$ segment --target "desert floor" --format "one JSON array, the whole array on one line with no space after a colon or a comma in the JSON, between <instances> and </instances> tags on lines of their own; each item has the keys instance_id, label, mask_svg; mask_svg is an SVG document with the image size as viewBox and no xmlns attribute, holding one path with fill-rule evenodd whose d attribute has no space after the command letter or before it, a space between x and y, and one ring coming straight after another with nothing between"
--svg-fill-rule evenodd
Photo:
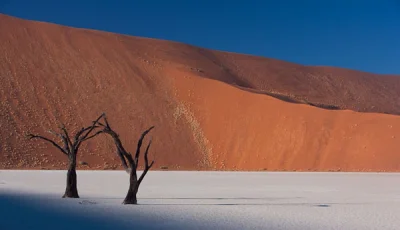
<instances>
[{"instance_id":1,"label":"desert floor","mask_svg":"<svg viewBox=\"0 0 400 230\"><path fill-rule=\"evenodd\" d=\"M138 196L139 205L133 206L121 205L128 187L128 175L122 171L78 171L78 187L81 199L61 199L65 186L66 171L30 171L4 170L0 173L0 230L33 229L163 229L345 229L400 229L400 174L392 173L309 173L287 172L176 172L150 171L140 188Z\"/></svg>"}]
</instances>

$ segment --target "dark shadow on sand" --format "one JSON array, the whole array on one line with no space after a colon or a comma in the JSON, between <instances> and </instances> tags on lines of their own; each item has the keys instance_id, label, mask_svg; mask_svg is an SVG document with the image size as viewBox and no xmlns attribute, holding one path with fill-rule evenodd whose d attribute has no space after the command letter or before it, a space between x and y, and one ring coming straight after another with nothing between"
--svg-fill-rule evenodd
<instances>
[{"instance_id":1,"label":"dark shadow on sand","mask_svg":"<svg viewBox=\"0 0 400 230\"><path fill-rule=\"evenodd\" d=\"M138 215L126 216L118 216L113 213L108 212L102 214L101 207L96 211L92 211L83 205L76 204L82 201L82 199L77 199L73 201L60 198L50 197L50 198L43 195L32 195L12 194L0 192L0 230L79 230L123 230L142 229L146 230L159 229L169 229L167 228L162 228L162 224L152 216L147 216L143 212ZM179 226L180 229L193 229L194 226L186 222Z\"/></svg>"},{"instance_id":2,"label":"dark shadow on sand","mask_svg":"<svg viewBox=\"0 0 400 230\"><path fill-rule=\"evenodd\" d=\"M44 195L16 194L0 192L0 230L72 230L87 230L91 229L98 230L124 230L141 229L145 230L162 229L220 229L229 226L235 226L234 229L245 229L251 227L246 223L236 223L234 218L228 221L223 218L219 221L218 217L210 222L199 220L194 216L186 216L185 220L178 216L163 215L161 211L154 215L151 206L158 206L164 211L168 205L181 206L194 206L194 211L198 207L210 206L209 211L213 210L212 206L274 206L278 205L283 206L299 206L322 207L329 208L333 203L314 204L306 203L276 203L272 202L275 198L145 198L139 199L139 206L127 206L121 204L121 208L116 209L114 201L112 210L107 204L102 202L103 198L62 199L53 195ZM158 203L151 204L152 200L190 200L190 204L185 203L181 204L177 201L176 203ZM267 225L262 227L262 229L273 229L279 224L272 219ZM295 226L295 228L290 227L281 229L317 229L310 226L305 227ZM250 200L264 200L263 204L255 202L249 203L245 203L245 199ZM208 204L203 204L204 200L214 200L219 202ZM237 202L229 204L228 200L236 200L241 199L243 203ZM145 204L140 204L141 200L145 201ZM222 199L228 202L226 203L221 202ZM195 200L203 200L196 203Z\"/></svg>"}]
</instances>

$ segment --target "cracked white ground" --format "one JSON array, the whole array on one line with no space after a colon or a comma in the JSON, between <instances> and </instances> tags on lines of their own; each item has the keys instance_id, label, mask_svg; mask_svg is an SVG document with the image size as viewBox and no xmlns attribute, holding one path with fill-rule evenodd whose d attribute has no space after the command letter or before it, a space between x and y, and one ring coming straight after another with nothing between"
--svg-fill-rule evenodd
<instances>
[{"instance_id":1,"label":"cracked white ground","mask_svg":"<svg viewBox=\"0 0 400 230\"><path fill-rule=\"evenodd\" d=\"M241 229L353 229L400 229L400 174L392 173L328 173L228 172L175 172L149 171L138 192L138 205L122 205L128 186L128 174L122 171L78 171L78 189L81 199L61 199L65 186L66 171L36 171L0 170L0 230L37 229L115 229Z\"/></svg>"}]
</instances>

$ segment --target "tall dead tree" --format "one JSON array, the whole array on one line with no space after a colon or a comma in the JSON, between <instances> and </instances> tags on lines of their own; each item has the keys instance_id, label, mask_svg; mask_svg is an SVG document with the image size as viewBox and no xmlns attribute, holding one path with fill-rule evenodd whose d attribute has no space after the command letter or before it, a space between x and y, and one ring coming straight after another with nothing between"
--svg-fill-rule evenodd
<instances>
[{"instance_id":1,"label":"tall dead tree","mask_svg":"<svg viewBox=\"0 0 400 230\"><path fill-rule=\"evenodd\" d=\"M90 135L97 127L98 129L97 123L104 115L104 113L94 121L91 126L84 127L78 131L72 140L67 130L63 124L60 128L60 132L58 133L50 130L49 132L62 140L63 146L62 146L55 141L43 136L31 134L27 134L30 139L41 139L50 143L67 156L69 161L67 174L66 187L65 193L62 198L79 198L77 187L77 177L76 173L77 159L78 150L83 142L92 138L101 133L97 132L91 135Z\"/></svg>"},{"instance_id":2,"label":"tall dead tree","mask_svg":"<svg viewBox=\"0 0 400 230\"><path fill-rule=\"evenodd\" d=\"M111 136L113 139L117 149L117 153L121 160L123 166L130 175L130 185L126 196L122 204L137 204L137 193L140 185L149 170L154 164L154 159L150 164L148 158L148 152L152 142L150 138L150 140L144 153L144 157L145 165L144 170L138 179L137 172L140 154L140 150L144 137L155 127L153 126L143 132L137 144L137 149L134 158L131 153L125 150L121 141L118 134L111 128L107 120L106 116L103 116L104 123L98 122L99 126L103 127L103 132Z\"/></svg>"}]
</instances>

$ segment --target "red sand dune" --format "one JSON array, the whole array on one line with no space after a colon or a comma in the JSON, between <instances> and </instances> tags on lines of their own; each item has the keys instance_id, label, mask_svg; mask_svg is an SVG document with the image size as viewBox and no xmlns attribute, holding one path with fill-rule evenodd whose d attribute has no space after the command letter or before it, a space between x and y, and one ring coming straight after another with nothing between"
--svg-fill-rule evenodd
<instances>
[{"instance_id":1,"label":"red sand dune","mask_svg":"<svg viewBox=\"0 0 400 230\"><path fill-rule=\"evenodd\" d=\"M151 154L156 159L155 170L165 165L169 169L202 170L278 170L327 171L400 171L399 137L400 128L400 76L387 76L329 67L308 67L272 59L209 50L174 42L134 37L23 20L0 14L0 94L1 98L0 115L0 168L25 169L30 168L63 169L66 165L66 158L49 144L38 141L29 141L24 136L26 132L45 134L48 129L55 129L60 122L64 122L68 128L74 130L87 125L101 113L106 112L112 125L119 133L128 150L135 151L137 139L142 131L155 124ZM105 136L85 142L78 157L89 164L80 169L104 169L121 168L112 141Z\"/></svg>"}]
</instances>

